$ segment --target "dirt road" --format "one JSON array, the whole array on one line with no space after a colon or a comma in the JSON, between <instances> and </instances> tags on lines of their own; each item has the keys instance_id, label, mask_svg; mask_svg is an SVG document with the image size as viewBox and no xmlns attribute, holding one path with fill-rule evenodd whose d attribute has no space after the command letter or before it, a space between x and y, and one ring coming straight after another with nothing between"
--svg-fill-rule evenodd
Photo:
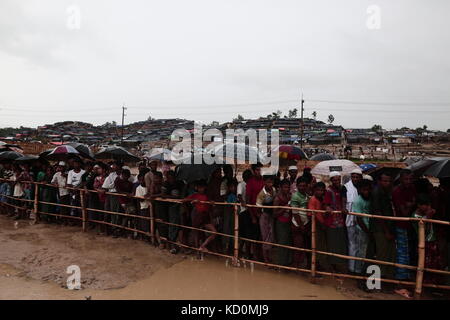
<instances>
[{"instance_id":1,"label":"dirt road","mask_svg":"<svg viewBox=\"0 0 450 320\"><path fill-rule=\"evenodd\" d=\"M353 280L338 281L326 278L319 280L316 285L311 284L305 275L272 271L261 267L247 265L240 268L235 268L223 258L207 257L203 260L197 260L192 256L172 255L166 251L162 251L144 242L127 239L115 239L90 233L81 233L80 228L43 224L31 225L26 221L21 221L17 224L12 220L0 215L0 299L84 299L88 297L95 299L293 299L397 299L397 296L378 294L367 294L357 289ZM65 270L71 265L78 265L81 270L82 290L68 290L66 284L68 275Z\"/></svg>"}]
</instances>

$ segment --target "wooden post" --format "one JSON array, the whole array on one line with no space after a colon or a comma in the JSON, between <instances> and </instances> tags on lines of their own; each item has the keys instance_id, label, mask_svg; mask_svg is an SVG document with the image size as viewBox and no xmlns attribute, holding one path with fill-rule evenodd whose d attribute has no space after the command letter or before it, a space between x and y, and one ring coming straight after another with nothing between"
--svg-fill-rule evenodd
<instances>
[{"instance_id":1,"label":"wooden post","mask_svg":"<svg viewBox=\"0 0 450 320\"><path fill-rule=\"evenodd\" d=\"M80 190L80 199L82 214L82 228L83 232L86 232L87 226L87 214L85 194L85 190Z\"/></svg>"},{"instance_id":2,"label":"wooden post","mask_svg":"<svg viewBox=\"0 0 450 320\"><path fill-rule=\"evenodd\" d=\"M316 221L316 217L315 213L312 213L312 218L311 216L312 221L311 228L311 247L312 251L311 256L311 282L313 283L315 282L316 272L316 262L317 258L316 249L316 226L317 222Z\"/></svg>"},{"instance_id":3,"label":"wooden post","mask_svg":"<svg viewBox=\"0 0 450 320\"><path fill-rule=\"evenodd\" d=\"M155 243L155 226L153 204L152 202L149 203L150 221L150 227L151 241L154 246Z\"/></svg>"},{"instance_id":4,"label":"wooden post","mask_svg":"<svg viewBox=\"0 0 450 320\"><path fill-rule=\"evenodd\" d=\"M34 184L35 188L34 197L34 210L35 220L37 223L40 219L38 212L39 204L39 184Z\"/></svg>"},{"instance_id":5,"label":"wooden post","mask_svg":"<svg viewBox=\"0 0 450 320\"><path fill-rule=\"evenodd\" d=\"M234 254L233 265L236 267L240 266L239 265L239 209L238 205L234 205Z\"/></svg>"},{"instance_id":6,"label":"wooden post","mask_svg":"<svg viewBox=\"0 0 450 320\"><path fill-rule=\"evenodd\" d=\"M418 266L416 278L415 299L420 299L422 292L423 277L425 264L425 224L422 220L418 222L419 227L419 231L418 250Z\"/></svg>"}]
</instances>

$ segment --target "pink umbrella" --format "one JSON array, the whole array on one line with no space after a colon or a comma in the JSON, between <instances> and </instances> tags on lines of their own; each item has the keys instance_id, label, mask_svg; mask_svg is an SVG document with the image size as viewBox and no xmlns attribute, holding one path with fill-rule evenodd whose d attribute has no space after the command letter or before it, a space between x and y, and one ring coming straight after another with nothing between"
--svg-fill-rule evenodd
<instances>
[{"instance_id":1,"label":"pink umbrella","mask_svg":"<svg viewBox=\"0 0 450 320\"><path fill-rule=\"evenodd\" d=\"M54 160L58 161L61 160L65 160L72 157L80 155L79 154L79 153L74 147L67 145L63 145L57 147L46 156L44 157L48 160Z\"/></svg>"}]
</instances>

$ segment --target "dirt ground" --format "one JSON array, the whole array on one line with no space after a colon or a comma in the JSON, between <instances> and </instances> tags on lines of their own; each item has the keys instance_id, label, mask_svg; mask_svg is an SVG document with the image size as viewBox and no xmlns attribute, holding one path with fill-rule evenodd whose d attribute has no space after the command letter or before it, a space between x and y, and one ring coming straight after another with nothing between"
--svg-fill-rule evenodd
<instances>
[{"instance_id":1,"label":"dirt ground","mask_svg":"<svg viewBox=\"0 0 450 320\"><path fill-rule=\"evenodd\" d=\"M35 279L55 282L60 285L66 284L66 268L71 265L78 265L82 271L82 284L85 288L100 289L113 289L122 288L135 281L150 275L161 268L167 268L182 260L181 256L176 256L155 249L145 242L126 239L116 239L104 236L98 236L94 233L83 233L79 227L73 227L43 224L30 225L28 221L21 220L17 222L0 215L0 263L9 265L20 270L23 275Z\"/></svg>"},{"instance_id":2,"label":"dirt ground","mask_svg":"<svg viewBox=\"0 0 450 320\"><path fill-rule=\"evenodd\" d=\"M311 284L307 276L302 274L279 272L247 264L239 268L232 267L230 262L222 258L208 256L201 260L196 259L193 255L172 255L166 251L162 251L145 242L128 239L116 239L104 236L99 236L92 232L82 233L80 228L45 224L30 225L28 221L17 222L0 215L0 299L199 299L226 299L230 300L247 299L329 299L337 300L348 299L402 299L398 296L385 294L368 294L356 288L354 280L319 279L316 284ZM66 286L67 275L66 270L69 265L78 265L81 270L82 290L68 290Z\"/></svg>"}]
</instances>

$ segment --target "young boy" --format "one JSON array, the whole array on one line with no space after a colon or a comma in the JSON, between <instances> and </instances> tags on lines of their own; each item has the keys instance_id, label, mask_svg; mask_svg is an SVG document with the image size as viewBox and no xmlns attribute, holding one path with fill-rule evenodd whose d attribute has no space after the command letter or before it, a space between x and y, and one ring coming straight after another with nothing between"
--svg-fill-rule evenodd
<instances>
[{"instance_id":1,"label":"young boy","mask_svg":"<svg viewBox=\"0 0 450 320\"><path fill-rule=\"evenodd\" d=\"M353 241L355 245L355 251L352 252L352 256L363 258L367 258L367 251L371 235L369 229L370 218L356 216L356 227L353 233L351 233ZM368 180L362 180L357 184L358 195L352 204L352 211L358 213L371 214L371 203L370 203L372 188L372 182ZM353 260L349 260L349 271L358 275L366 274L364 268L365 262ZM364 280L358 282L358 286L362 289L366 291L367 287Z\"/></svg>"},{"instance_id":2,"label":"young boy","mask_svg":"<svg viewBox=\"0 0 450 320\"><path fill-rule=\"evenodd\" d=\"M293 210L292 225L291 224L293 239L293 246L300 248L310 249L311 235L311 226L309 217L305 211L297 211ZM300 208L307 209L310 196L307 194L309 185L307 178L301 177L296 180L296 191L291 198L290 206L296 208ZM306 252L294 251L293 256L293 261L294 267L300 267L305 260L305 256L310 257L304 253ZM307 265L308 269L310 265L310 260L308 257Z\"/></svg>"},{"instance_id":3,"label":"young boy","mask_svg":"<svg viewBox=\"0 0 450 320\"><path fill-rule=\"evenodd\" d=\"M225 206L224 211L224 233L231 235L234 235L234 223L235 219L234 214L234 206ZM237 191L237 187L238 183L236 179L231 179L227 181L226 202L229 203L238 203ZM229 237L223 237L224 254L228 253L233 246L233 238Z\"/></svg>"},{"instance_id":4,"label":"young boy","mask_svg":"<svg viewBox=\"0 0 450 320\"><path fill-rule=\"evenodd\" d=\"M259 222L261 237L262 241L269 243L274 243L273 218L273 214L272 209L262 208L259 218ZM276 191L274 187L274 176L270 175L263 175L264 187L259 193L256 200L256 206L272 206L275 197ZM271 263L271 252L272 246L268 244L263 244L262 247L263 258L266 263Z\"/></svg>"},{"instance_id":5,"label":"young boy","mask_svg":"<svg viewBox=\"0 0 450 320\"><path fill-rule=\"evenodd\" d=\"M292 217L291 210L279 208L273 210L274 211L276 243L284 245L292 246L292 234L291 229ZM280 185L280 189L274 200L274 205L288 207L291 199L291 184L289 180L283 180ZM277 255L276 256L277 264L285 266L291 265L292 261L292 250L280 247L277 247Z\"/></svg>"},{"instance_id":6,"label":"young boy","mask_svg":"<svg viewBox=\"0 0 450 320\"><path fill-rule=\"evenodd\" d=\"M149 191L149 187L147 184L149 179L144 178L147 188L147 198L150 193L150 199L153 200L152 202L154 209L154 214L156 219L160 219L164 221L168 221L168 214L167 207L166 203L159 201L154 199L163 196L163 174L158 171L152 172L151 190ZM156 223L156 227L158 232L157 239L159 244L159 248L162 250L166 249L166 241L164 240L168 238L168 225L161 223Z\"/></svg>"},{"instance_id":7,"label":"young boy","mask_svg":"<svg viewBox=\"0 0 450 320\"><path fill-rule=\"evenodd\" d=\"M315 216L317 221L316 226L316 250L321 251L327 251L327 247L326 228L325 217L329 214L325 214L321 212L311 212L310 214ZM313 210L325 210L324 198L326 190L326 185L322 182L318 182L313 187L313 195L308 204L308 209ZM317 261L318 269L325 268L329 266L327 256L323 255L317 255Z\"/></svg>"},{"instance_id":8,"label":"young boy","mask_svg":"<svg viewBox=\"0 0 450 320\"><path fill-rule=\"evenodd\" d=\"M138 175L138 180L139 184L136 189L135 192L135 196L144 198L147 193L147 188L145 184L144 175L142 173ZM150 204L150 200L139 200L139 210L138 212L139 216L146 217L150 217L149 208ZM150 233L149 220L142 219L138 219L137 223L136 223L138 231L139 230L145 232ZM139 238L143 238L140 235Z\"/></svg>"},{"instance_id":9,"label":"young boy","mask_svg":"<svg viewBox=\"0 0 450 320\"><path fill-rule=\"evenodd\" d=\"M129 180L131 175L130 170L126 169L121 172L120 176L116 179L115 183L116 189L119 194L124 194L127 196L119 196L118 200L122 209L125 214L134 214L134 210L135 210L131 196L133 191L133 183ZM118 218L118 225L122 219L122 225L128 228L128 223L130 219L124 216L123 219Z\"/></svg>"},{"instance_id":10,"label":"young boy","mask_svg":"<svg viewBox=\"0 0 450 320\"><path fill-rule=\"evenodd\" d=\"M425 223L425 268L435 269L442 270L442 261L435 231L432 223ZM413 218L426 219L432 219L436 212L431 206L431 199L426 195L420 195L417 199L417 208L412 215ZM429 283L435 284L439 284L441 279L438 274L426 272L425 275L425 281ZM413 225L417 238L419 233L418 228L419 222L414 222Z\"/></svg>"},{"instance_id":11,"label":"young boy","mask_svg":"<svg viewBox=\"0 0 450 320\"><path fill-rule=\"evenodd\" d=\"M210 215L211 206L206 203L202 203L199 201L209 201L206 192L207 183L203 180L199 180L195 185L196 189L196 192L184 199L184 202L191 202L194 206L191 214L192 218L192 223L193 227L198 228L204 228L210 231L216 232L216 229L212 223ZM215 234L210 234L203 243L199 246L199 233L195 231L194 236L195 244L201 251L208 252L207 246L210 242L214 240L216 236Z\"/></svg>"}]
</instances>

